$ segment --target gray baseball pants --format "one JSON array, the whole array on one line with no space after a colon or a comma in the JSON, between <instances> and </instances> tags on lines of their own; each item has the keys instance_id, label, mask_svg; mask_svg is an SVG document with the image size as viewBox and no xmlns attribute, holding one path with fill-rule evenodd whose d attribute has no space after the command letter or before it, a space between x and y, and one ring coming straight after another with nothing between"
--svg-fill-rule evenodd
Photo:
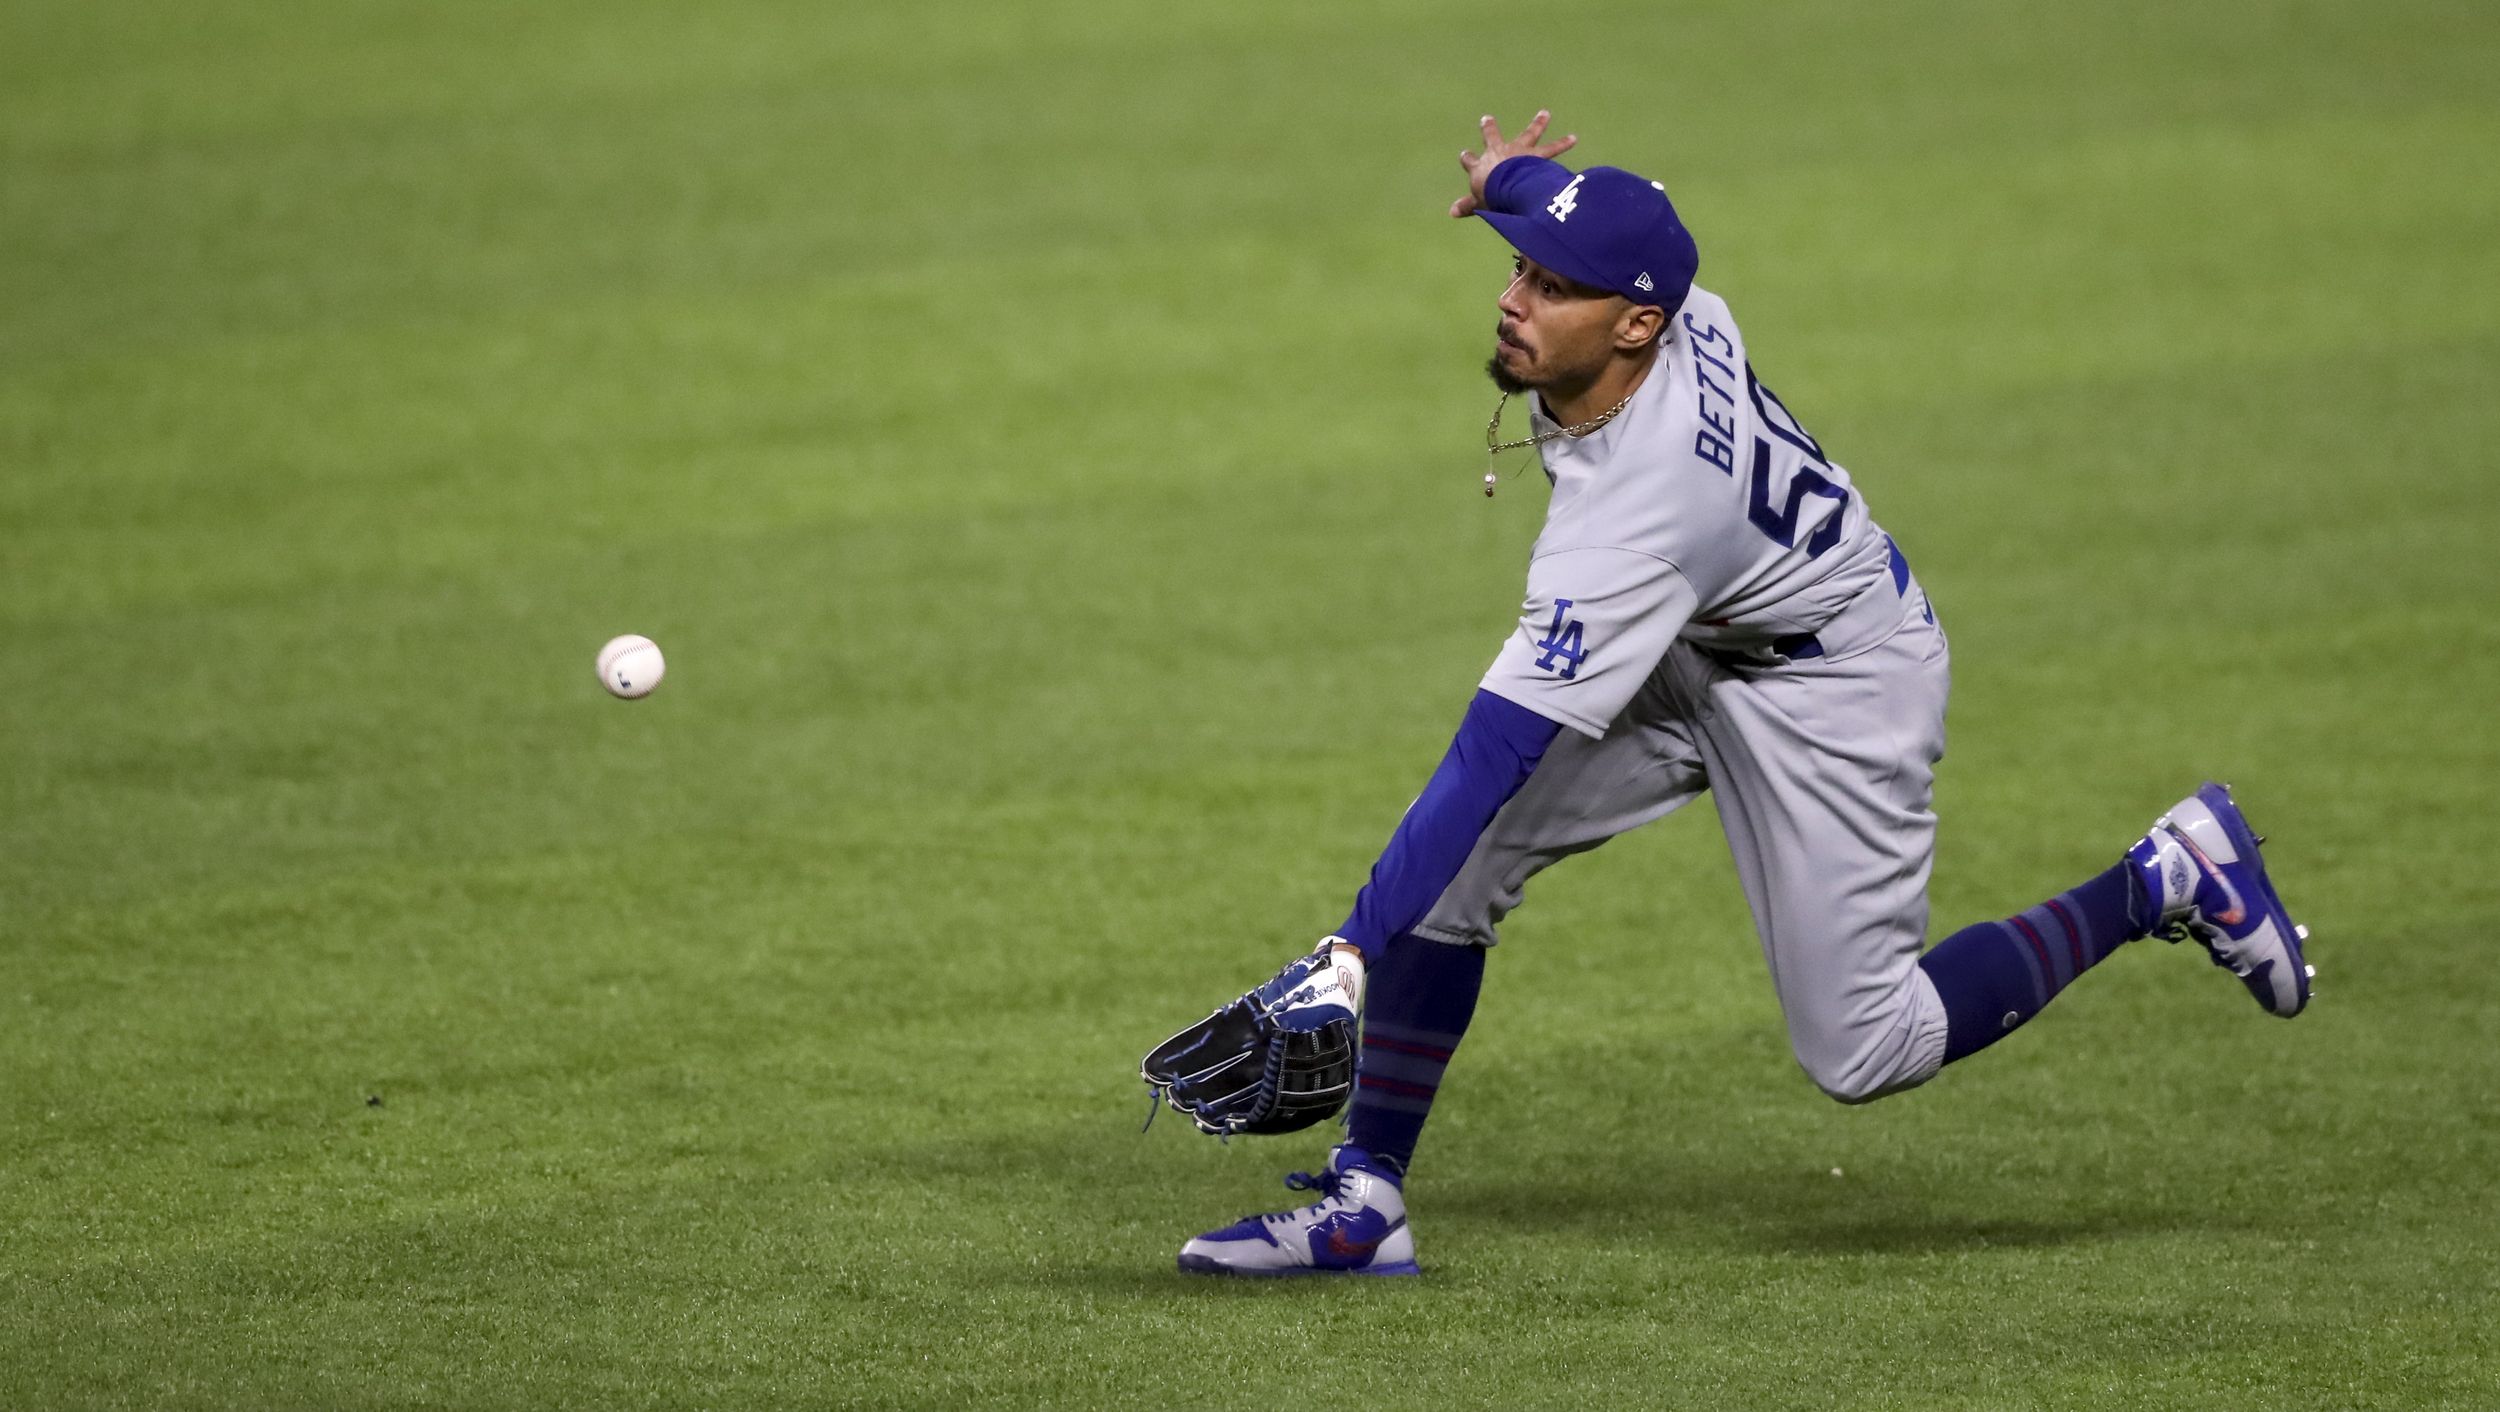
<instances>
[{"instance_id":1,"label":"gray baseball pants","mask_svg":"<svg viewBox=\"0 0 2500 1412\"><path fill-rule=\"evenodd\" d=\"M1679 640L1600 740L1565 729L1520 791L1497 816L1417 932L1447 943L1493 945L1500 921L1521 904L1528 880L1555 862L1672 812L1711 789L1799 1063L1822 1091L1843 1102L1862 1102L1927 1081L1943 1064L1946 1016L1937 991L1917 963L1924 944L1936 821L1932 808L1933 766L1942 758L1950 663L1946 641L1914 580L1898 591L1887 582L1861 596L1821 638L1839 644L1819 657L1761 663L1718 655Z\"/></svg>"}]
</instances>

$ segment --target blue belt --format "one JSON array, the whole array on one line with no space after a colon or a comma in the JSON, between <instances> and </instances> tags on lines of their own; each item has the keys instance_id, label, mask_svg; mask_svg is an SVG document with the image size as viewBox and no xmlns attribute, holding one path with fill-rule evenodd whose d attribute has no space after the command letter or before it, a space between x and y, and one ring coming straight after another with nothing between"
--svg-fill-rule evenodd
<instances>
[{"instance_id":1,"label":"blue belt","mask_svg":"<svg viewBox=\"0 0 2500 1412\"><path fill-rule=\"evenodd\" d=\"M1825 649L1815 634L1805 633L1773 639L1770 645L1771 651L1792 661L1818 658L1824 655Z\"/></svg>"},{"instance_id":2,"label":"blue belt","mask_svg":"<svg viewBox=\"0 0 2500 1412\"><path fill-rule=\"evenodd\" d=\"M1826 650L1816 635L1810 632L1774 638L1769 645L1770 651L1791 661L1806 660L1822 657ZM1897 595L1906 596L1910 578L1910 570L1905 557L1891 538L1887 536L1889 567ZM1927 622L1934 623L1932 607L1924 612Z\"/></svg>"}]
</instances>

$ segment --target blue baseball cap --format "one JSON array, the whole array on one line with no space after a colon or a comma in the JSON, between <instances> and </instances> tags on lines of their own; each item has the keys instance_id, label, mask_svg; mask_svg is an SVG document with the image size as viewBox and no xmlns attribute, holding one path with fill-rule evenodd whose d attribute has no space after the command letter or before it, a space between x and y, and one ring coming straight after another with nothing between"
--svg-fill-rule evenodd
<instances>
[{"instance_id":1,"label":"blue baseball cap","mask_svg":"<svg viewBox=\"0 0 2500 1412\"><path fill-rule=\"evenodd\" d=\"M1501 161L1490 174L1478 214L1526 258L1576 282L1674 313L1684 302L1698 268L1698 248L1660 184L1619 168L1599 166L1577 173L1549 159L1521 155Z\"/></svg>"}]
</instances>

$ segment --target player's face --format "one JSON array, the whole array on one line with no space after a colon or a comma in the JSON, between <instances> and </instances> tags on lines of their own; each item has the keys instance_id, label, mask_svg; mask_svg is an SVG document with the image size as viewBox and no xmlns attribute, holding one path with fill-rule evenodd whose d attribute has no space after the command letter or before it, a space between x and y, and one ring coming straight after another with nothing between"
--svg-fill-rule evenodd
<instances>
[{"instance_id":1,"label":"player's face","mask_svg":"<svg viewBox=\"0 0 2500 1412\"><path fill-rule=\"evenodd\" d=\"M1572 389L1594 381L1615 354L1619 321L1631 304L1619 296L1588 288L1520 256L1514 263L1514 277L1496 304L1501 314L1495 352L1487 366L1488 375L1506 392L1516 393L1530 389Z\"/></svg>"}]
</instances>

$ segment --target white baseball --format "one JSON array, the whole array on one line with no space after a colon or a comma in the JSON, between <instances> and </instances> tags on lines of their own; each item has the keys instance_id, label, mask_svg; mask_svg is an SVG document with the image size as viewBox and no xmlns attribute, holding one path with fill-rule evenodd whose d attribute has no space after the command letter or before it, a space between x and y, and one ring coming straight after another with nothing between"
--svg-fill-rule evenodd
<instances>
[{"instance_id":1,"label":"white baseball","mask_svg":"<svg viewBox=\"0 0 2500 1412\"><path fill-rule=\"evenodd\" d=\"M625 699L637 699L647 695L661 683L665 674L665 661L659 647L646 636L627 634L613 638L600 649L596 661L597 674L603 687L613 695Z\"/></svg>"}]
</instances>

